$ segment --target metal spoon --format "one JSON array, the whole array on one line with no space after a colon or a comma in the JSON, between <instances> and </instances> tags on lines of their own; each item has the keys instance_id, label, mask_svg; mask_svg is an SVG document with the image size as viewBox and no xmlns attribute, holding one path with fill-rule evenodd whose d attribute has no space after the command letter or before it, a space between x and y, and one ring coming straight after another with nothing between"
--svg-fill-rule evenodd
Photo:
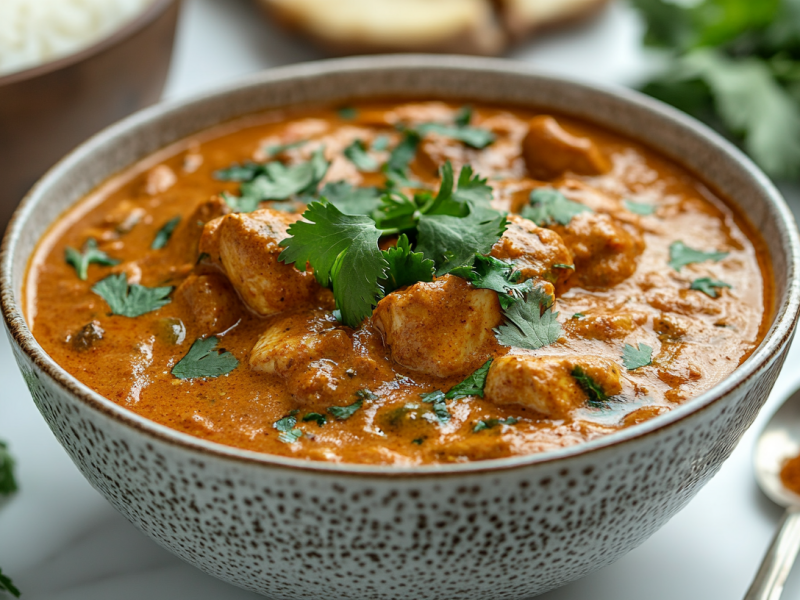
<instances>
[{"instance_id":1,"label":"metal spoon","mask_svg":"<svg viewBox=\"0 0 800 600\"><path fill-rule=\"evenodd\" d=\"M775 503L786 508L780 527L773 540L757 574L744 600L778 600L783 592L784 585L800 548L800 497L784 487L780 478L780 471L786 460L800 454L800 390L796 390L771 418L759 437L754 454L754 465L756 478L763 492Z\"/></svg>"}]
</instances>

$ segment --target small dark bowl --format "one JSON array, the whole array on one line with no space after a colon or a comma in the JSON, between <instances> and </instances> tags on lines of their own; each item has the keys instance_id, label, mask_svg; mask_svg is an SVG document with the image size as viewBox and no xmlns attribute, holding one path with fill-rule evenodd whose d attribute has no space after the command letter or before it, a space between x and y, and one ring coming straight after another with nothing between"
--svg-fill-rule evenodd
<instances>
[{"instance_id":1,"label":"small dark bowl","mask_svg":"<svg viewBox=\"0 0 800 600\"><path fill-rule=\"evenodd\" d=\"M156 0L138 16L93 45L59 59L0 77L0 199L0 228L4 228L13 211L26 192L43 173L68 151L97 131L129 114L154 103L160 98L168 71L179 9L180 0Z\"/></svg>"}]
</instances>

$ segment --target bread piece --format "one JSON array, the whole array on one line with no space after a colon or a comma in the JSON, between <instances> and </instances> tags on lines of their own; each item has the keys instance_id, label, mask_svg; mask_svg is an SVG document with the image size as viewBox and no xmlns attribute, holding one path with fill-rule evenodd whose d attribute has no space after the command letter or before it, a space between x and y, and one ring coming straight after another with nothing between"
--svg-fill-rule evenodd
<instances>
[{"instance_id":1,"label":"bread piece","mask_svg":"<svg viewBox=\"0 0 800 600\"><path fill-rule=\"evenodd\" d=\"M489 0L258 0L268 13L288 27L304 33L320 46L335 54L351 54L385 52L438 52L483 55L497 55L505 49L507 37L501 28Z\"/></svg>"},{"instance_id":2,"label":"bread piece","mask_svg":"<svg viewBox=\"0 0 800 600\"><path fill-rule=\"evenodd\" d=\"M593 16L607 4L608 0L496 0L500 11L503 26L514 41L518 41L526 37L533 31L565 24Z\"/></svg>"}]
</instances>

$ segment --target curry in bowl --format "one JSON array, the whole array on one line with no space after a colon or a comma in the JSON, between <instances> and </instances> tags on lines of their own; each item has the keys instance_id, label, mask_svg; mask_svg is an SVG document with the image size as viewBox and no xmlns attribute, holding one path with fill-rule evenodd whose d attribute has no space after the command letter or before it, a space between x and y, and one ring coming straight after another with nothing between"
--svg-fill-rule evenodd
<instances>
[{"instance_id":1,"label":"curry in bowl","mask_svg":"<svg viewBox=\"0 0 800 600\"><path fill-rule=\"evenodd\" d=\"M718 384L755 350L770 323L771 275L757 232L698 179L649 149L603 130L563 117L510 107L411 101L362 103L346 107L275 111L230 122L166 148L106 182L60 218L39 244L30 262L24 293L26 316L36 339L57 363L100 394L153 421L215 442L268 453L335 462L411 465L468 461L534 453L580 443L654 417Z\"/></svg>"}]
</instances>

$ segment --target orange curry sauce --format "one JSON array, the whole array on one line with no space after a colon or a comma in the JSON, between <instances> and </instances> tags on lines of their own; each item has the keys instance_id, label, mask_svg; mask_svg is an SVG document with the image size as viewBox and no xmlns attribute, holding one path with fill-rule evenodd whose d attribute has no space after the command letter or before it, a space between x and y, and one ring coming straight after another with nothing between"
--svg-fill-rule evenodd
<instances>
[{"instance_id":1,"label":"orange curry sauce","mask_svg":"<svg viewBox=\"0 0 800 600\"><path fill-rule=\"evenodd\" d=\"M30 262L25 289L26 315L35 337L54 360L85 384L123 407L171 428L223 444L256 451L315 460L406 465L456 462L534 453L588 441L663 413L719 383L753 351L768 327L772 277L762 242L747 223L694 176L644 147L603 130L562 117L550 118L517 108L473 106L471 125L493 131L497 140L482 150L433 132L424 136L410 165L410 177L438 190L440 167L449 159L457 174L468 163L493 187L495 209L520 213L534 188L551 187L592 210L544 230L517 219L516 234L538 236L534 242L499 240L492 255L529 264L532 278L555 285L555 306L564 333L556 343L533 351L500 346L490 330L500 324L480 311L499 311L493 291L467 307L472 288L465 280L449 275L419 300L413 287L395 292L355 331L334 321L332 296L311 279L287 284L303 286L304 293L261 298L278 305L268 317L257 314L260 270L257 253L281 250L245 227L249 214L228 235L256 235L240 244L238 272L220 262L219 239L208 241L226 208L220 192L238 193L239 183L216 180L214 172L238 162L275 160L298 165L322 145L331 165L322 183L344 180L359 186L384 186L382 172L361 172L342 152L357 138L380 165L403 137L396 125L452 121L460 106L441 102L359 103L352 115L325 108L270 113L230 122L168 147L112 178L63 215L39 244ZM135 318L111 315L108 304L90 288L111 273L126 273L129 283L175 287L168 305ZM178 379L170 372L196 339L215 334L240 366L218 378ZM496 366L505 355L522 357L511 371L490 373L486 395L446 401L450 419L442 423L419 394L452 387L493 356ZM85 282L65 260L66 247L81 249L90 237L120 265L90 264ZM670 244L678 240L695 249L728 253L720 260L704 260L675 269L670 266ZM612 397L601 405L592 402L570 374L580 365ZM652 347L652 364L629 370L622 365L624 345ZM294 221L304 206L297 198L260 205L277 208L271 221ZM328 408L355 403L359 390L369 390L360 409L344 420L335 419ZM288 443L273 424L294 413L301 437ZM157 232L176 215L182 219L163 249L150 249ZM250 357L259 339L272 327L289 336ZM393 330L399 318L413 318L414 310L428 310L426 326ZM717 298L689 287L704 276L731 286L714 288ZM269 157L266 148L307 140ZM302 420L309 412L326 416L325 424ZM470 319L474 330L458 329Z\"/></svg>"}]
</instances>

